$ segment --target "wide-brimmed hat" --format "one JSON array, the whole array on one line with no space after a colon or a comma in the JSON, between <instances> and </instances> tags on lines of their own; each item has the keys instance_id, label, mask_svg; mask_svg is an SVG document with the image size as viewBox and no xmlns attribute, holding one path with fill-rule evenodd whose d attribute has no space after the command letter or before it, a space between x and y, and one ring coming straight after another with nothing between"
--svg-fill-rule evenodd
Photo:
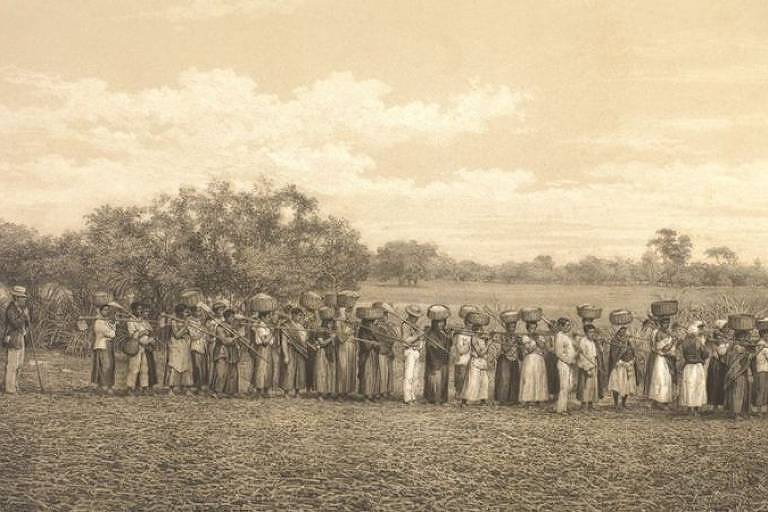
<instances>
[{"instance_id":1,"label":"wide-brimmed hat","mask_svg":"<svg viewBox=\"0 0 768 512\"><path fill-rule=\"evenodd\" d=\"M421 307L417 305L414 304L410 304L405 307L405 312L409 315L416 317L419 317L423 315L423 311Z\"/></svg>"},{"instance_id":2,"label":"wide-brimmed hat","mask_svg":"<svg viewBox=\"0 0 768 512\"><path fill-rule=\"evenodd\" d=\"M25 287L21 286L13 286L11 290L11 295L14 297L27 298L27 291Z\"/></svg>"}]
</instances>

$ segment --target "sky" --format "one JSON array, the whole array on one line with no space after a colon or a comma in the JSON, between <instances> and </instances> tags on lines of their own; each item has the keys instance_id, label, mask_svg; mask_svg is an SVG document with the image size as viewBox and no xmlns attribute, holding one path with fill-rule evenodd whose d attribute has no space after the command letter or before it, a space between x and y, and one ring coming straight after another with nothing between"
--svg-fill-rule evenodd
<instances>
[{"instance_id":1,"label":"sky","mask_svg":"<svg viewBox=\"0 0 768 512\"><path fill-rule=\"evenodd\" d=\"M746 262L762 257L768 233L768 2L528 1L189 0L77 1L0 0L0 218L53 234L83 226L83 215L102 204L144 204L185 184L202 187L213 178L229 179L242 188L266 175L276 184L293 183L319 200L324 213L346 217L372 249L397 238L433 242L452 257L494 264L548 253L561 263L588 255L640 257L657 228L670 227L693 237L696 259L709 247L727 244Z\"/></svg>"}]
</instances>

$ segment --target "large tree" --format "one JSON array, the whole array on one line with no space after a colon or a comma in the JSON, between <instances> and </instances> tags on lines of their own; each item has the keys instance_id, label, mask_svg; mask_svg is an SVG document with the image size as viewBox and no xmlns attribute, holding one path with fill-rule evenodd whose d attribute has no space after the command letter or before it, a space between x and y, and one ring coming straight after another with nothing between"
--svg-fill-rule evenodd
<instances>
[{"instance_id":1,"label":"large tree","mask_svg":"<svg viewBox=\"0 0 768 512\"><path fill-rule=\"evenodd\" d=\"M399 240L387 242L384 246L377 248L376 261L376 270L379 277L386 280L391 279L397 279L399 284L416 286L419 280L424 279L432 267L433 260L438 256L436 245L426 243L419 243L413 240L407 241Z\"/></svg>"},{"instance_id":2,"label":"large tree","mask_svg":"<svg viewBox=\"0 0 768 512\"><path fill-rule=\"evenodd\" d=\"M705 256L711 259L714 259L718 265L736 265L738 262L738 258L735 252L726 246L711 247L705 251Z\"/></svg>"},{"instance_id":3,"label":"large tree","mask_svg":"<svg viewBox=\"0 0 768 512\"><path fill-rule=\"evenodd\" d=\"M655 251L662 260L664 267L664 282L669 285L673 284L676 277L689 261L691 257L693 246L692 242L689 236L677 233L677 231L667 228L657 230L655 237L648 242L647 246Z\"/></svg>"}]
</instances>

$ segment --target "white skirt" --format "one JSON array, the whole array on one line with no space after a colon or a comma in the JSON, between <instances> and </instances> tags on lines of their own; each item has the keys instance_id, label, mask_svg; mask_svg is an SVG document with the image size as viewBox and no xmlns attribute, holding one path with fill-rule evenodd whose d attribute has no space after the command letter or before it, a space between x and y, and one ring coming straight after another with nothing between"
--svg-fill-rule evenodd
<instances>
[{"instance_id":1,"label":"white skirt","mask_svg":"<svg viewBox=\"0 0 768 512\"><path fill-rule=\"evenodd\" d=\"M648 393L648 399L661 403L669 403L673 401L673 388L672 377L665 358L654 353L655 360Z\"/></svg>"},{"instance_id":2,"label":"white skirt","mask_svg":"<svg viewBox=\"0 0 768 512\"><path fill-rule=\"evenodd\" d=\"M521 379L519 400L522 402L544 402L548 401L549 397L546 368L544 357L537 353L529 353L523 360L521 368Z\"/></svg>"},{"instance_id":3,"label":"white skirt","mask_svg":"<svg viewBox=\"0 0 768 512\"><path fill-rule=\"evenodd\" d=\"M706 384L706 374L703 363L696 364L686 364L683 370L682 378L680 386L680 405L688 407L701 407L707 403Z\"/></svg>"},{"instance_id":4,"label":"white skirt","mask_svg":"<svg viewBox=\"0 0 768 512\"><path fill-rule=\"evenodd\" d=\"M617 364L610 374L608 388L610 392L615 392L621 396L635 395L637 390L635 372L633 366L626 366L622 364Z\"/></svg>"},{"instance_id":5,"label":"white skirt","mask_svg":"<svg viewBox=\"0 0 768 512\"><path fill-rule=\"evenodd\" d=\"M478 367L471 363L468 366L468 374L465 380L462 392L462 399L469 401L488 400L489 379L487 369Z\"/></svg>"}]
</instances>

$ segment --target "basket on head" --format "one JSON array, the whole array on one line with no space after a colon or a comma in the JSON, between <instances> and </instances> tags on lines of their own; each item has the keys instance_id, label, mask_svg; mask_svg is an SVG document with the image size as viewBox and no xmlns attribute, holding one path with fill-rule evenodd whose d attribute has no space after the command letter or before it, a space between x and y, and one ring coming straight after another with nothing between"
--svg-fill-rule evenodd
<instances>
[{"instance_id":1,"label":"basket on head","mask_svg":"<svg viewBox=\"0 0 768 512\"><path fill-rule=\"evenodd\" d=\"M314 292L310 291L305 291L301 296L299 301L301 306L309 310L315 311L322 307L323 301L322 297L318 294Z\"/></svg>"},{"instance_id":2,"label":"basket on head","mask_svg":"<svg viewBox=\"0 0 768 512\"><path fill-rule=\"evenodd\" d=\"M276 299L267 294L259 293L248 300L249 309L253 312L262 313L266 313L274 311L279 307Z\"/></svg>"},{"instance_id":3,"label":"basket on head","mask_svg":"<svg viewBox=\"0 0 768 512\"><path fill-rule=\"evenodd\" d=\"M430 306L427 311L427 315L430 320L436 320L434 321L443 320L447 320L451 315L451 311L447 306L439 304L435 304Z\"/></svg>"},{"instance_id":4,"label":"basket on head","mask_svg":"<svg viewBox=\"0 0 768 512\"><path fill-rule=\"evenodd\" d=\"M615 310L610 313L609 318L612 325L618 326L622 326L626 325L631 324L633 320L633 316L631 312L627 310Z\"/></svg>"},{"instance_id":5,"label":"basket on head","mask_svg":"<svg viewBox=\"0 0 768 512\"><path fill-rule=\"evenodd\" d=\"M678 301L674 300L665 300L661 301L656 301L651 304L651 311L653 316L658 317L669 317L673 316L677 314L679 306Z\"/></svg>"},{"instance_id":6,"label":"basket on head","mask_svg":"<svg viewBox=\"0 0 768 512\"><path fill-rule=\"evenodd\" d=\"M458 314L461 319L466 319L468 313L473 312L479 311L481 309L477 306L472 304L465 304L461 306L460 306Z\"/></svg>"},{"instance_id":7,"label":"basket on head","mask_svg":"<svg viewBox=\"0 0 768 512\"><path fill-rule=\"evenodd\" d=\"M202 291L198 289L185 289L180 295L180 302L185 305L191 308L196 307L199 303L204 302L204 297Z\"/></svg>"},{"instance_id":8,"label":"basket on head","mask_svg":"<svg viewBox=\"0 0 768 512\"><path fill-rule=\"evenodd\" d=\"M752 331L755 327L755 319L752 315L744 314L733 314L728 316L728 325L732 330L737 331Z\"/></svg>"},{"instance_id":9,"label":"basket on head","mask_svg":"<svg viewBox=\"0 0 768 512\"><path fill-rule=\"evenodd\" d=\"M588 320L592 321L600 318L602 314L602 308L597 307L590 304L584 304L577 306L577 313L579 317L583 320Z\"/></svg>"},{"instance_id":10,"label":"basket on head","mask_svg":"<svg viewBox=\"0 0 768 512\"><path fill-rule=\"evenodd\" d=\"M339 307L347 308L352 306L356 303L359 298L359 293L352 290L345 290L340 292L337 296L337 303Z\"/></svg>"},{"instance_id":11,"label":"basket on head","mask_svg":"<svg viewBox=\"0 0 768 512\"><path fill-rule=\"evenodd\" d=\"M335 309L325 306L318 308L318 313L320 320L324 321L326 320L330 320L334 319L335 315Z\"/></svg>"},{"instance_id":12,"label":"basket on head","mask_svg":"<svg viewBox=\"0 0 768 512\"><path fill-rule=\"evenodd\" d=\"M356 310L356 316L361 320L377 320L383 318L384 314L384 310L380 308L374 307L358 307Z\"/></svg>"},{"instance_id":13,"label":"basket on head","mask_svg":"<svg viewBox=\"0 0 768 512\"><path fill-rule=\"evenodd\" d=\"M760 318L762 319L757 319L755 323L756 329L759 331L764 331L768 330L768 318Z\"/></svg>"},{"instance_id":14,"label":"basket on head","mask_svg":"<svg viewBox=\"0 0 768 512\"><path fill-rule=\"evenodd\" d=\"M520 316L520 312L517 310L505 310L498 315L503 324L506 324L519 321Z\"/></svg>"},{"instance_id":15,"label":"basket on head","mask_svg":"<svg viewBox=\"0 0 768 512\"><path fill-rule=\"evenodd\" d=\"M477 311L471 311L467 313L465 318L471 325L476 326L482 327L487 326L490 322L490 316L484 313Z\"/></svg>"},{"instance_id":16,"label":"basket on head","mask_svg":"<svg viewBox=\"0 0 768 512\"><path fill-rule=\"evenodd\" d=\"M520 310L520 318L525 322L538 322L542 319L543 313L542 309L537 307L525 307Z\"/></svg>"},{"instance_id":17,"label":"basket on head","mask_svg":"<svg viewBox=\"0 0 768 512\"><path fill-rule=\"evenodd\" d=\"M97 291L92 294L92 302L95 307L100 308L106 305L112 301L112 297L109 292L101 291Z\"/></svg>"},{"instance_id":18,"label":"basket on head","mask_svg":"<svg viewBox=\"0 0 768 512\"><path fill-rule=\"evenodd\" d=\"M334 308L338 306L338 295L334 292L330 292L332 293L326 293L323 298L323 302L325 306Z\"/></svg>"}]
</instances>

